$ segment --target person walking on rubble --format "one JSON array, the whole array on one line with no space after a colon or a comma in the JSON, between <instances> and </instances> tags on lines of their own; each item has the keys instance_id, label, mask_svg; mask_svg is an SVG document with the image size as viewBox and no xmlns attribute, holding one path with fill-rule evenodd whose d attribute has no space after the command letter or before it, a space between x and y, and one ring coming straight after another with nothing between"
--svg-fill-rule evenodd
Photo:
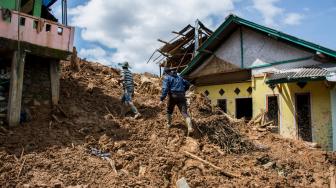
<instances>
[{"instance_id":1,"label":"person walking on rubble","mask_svg":"<svg viewBox=\"0 0 336 188\"><path fill-rule=\"evenodd\" d=\"M192 121L188 112L187 107L187 103L185 93L189 88L190 87L190 83L177 74L177 72L171 69L165 67L164 72L164 77L162 85L162 94L160 98L160 106L168 95L167 114L167 128L170 128L172 123L172 119L174 108L177 105L182 115L185 119L188 131L188 136L193 132Z\"/></svg>"},{"instance_id":2,"label":"person walking on rubble","mask_svg":"<svg viewBox=\"0 0 336 188\"><path fill-rule=\"evenodd\" d=\"M119 63L118 65L122 67L121 73L121 77L118 82L122 82L123 86L123 94L121 100L123 104L130 106L133 113L135 114L134 118L136 119L140 117L141 117L141 115L135 106L132 100L132 99L134 96L134 85L133 76L130 70L129 69L130 67L128 62L123 62L125 63ZM122 115L124 116L126 112L125 111L124 107L122 107Z\"/></svg>"}]
</instances>

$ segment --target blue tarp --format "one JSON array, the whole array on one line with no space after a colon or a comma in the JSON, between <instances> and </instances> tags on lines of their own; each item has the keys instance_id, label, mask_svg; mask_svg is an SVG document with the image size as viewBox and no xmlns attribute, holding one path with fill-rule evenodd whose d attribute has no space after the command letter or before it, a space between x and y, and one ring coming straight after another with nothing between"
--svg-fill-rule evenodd
<instances>
[{"instance_id":1,"label":"blue tarp","mask_svg":"<svg viewBox=\"0 0 336 188\"><path fill-rule=\"evenodd\" d=\"M42 2L44 6L49 7L54 4L57 0L43 0Z\"/></svg>"}]
</instances>

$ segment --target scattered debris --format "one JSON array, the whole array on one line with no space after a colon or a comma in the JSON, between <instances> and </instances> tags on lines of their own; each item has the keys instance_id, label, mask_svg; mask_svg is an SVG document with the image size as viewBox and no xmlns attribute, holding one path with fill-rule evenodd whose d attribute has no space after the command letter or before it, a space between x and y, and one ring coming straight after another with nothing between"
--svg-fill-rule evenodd
<instances>
[{"instance_id":1,"label":"scattered debris","mask_svg":"<svg viewBox=\"0 0 336 188\"><path fill-rule=\"evenodd\" d=\"M202 119L197 120L197 126L199 130L200 130L208 136L209 140L221 147L225 151L229 153L244 153L249 151L253 151L255 148L252 142L251 142L241 134L237 128L239 125L236 123L242 123L239 121L233 121L229 119L224 115L218 115L220 116L209 117ZM237 122L235 123L232 122Z\"/></svg>"},{"instance_id":2,"label":"scattered debris","mask_svg":"<svg viewBox=\"0 0 336 188\"><path fill-rule=\"evenodd\" d=\"M17 177L17 179L19 179L23 168L26 160L26 158L25 158L22 163L19 171Z\"/></svg>"},{"instance_id":3,"label":"scattered debris","mask_svg":"<svg viewBox=\"0 0 336 188\"><path fill-rule=\"evenodd\" d=\"M307 146L314 149L318 148L322 148L316 143L308 142L305 142L306 146Z\"/></svg>"},{"instance_id":4,"label":"scattered debris","mask_svg":"<svg viewBox=\"0 0 336 188\"><path fill-rule=\"evenodd\" d=\"M126 119L120 115L120 109L122 105L120 101L121 87L114 82L119 76L118 70L95 63L80 61L80 71L74 73L69 62L63 62L62 67L60 99L59 108L49 113L39 113L38 117L20 127L10 127L0 133L0 187L52 187L57 186L78 188L95 186L100 187L175 187L178 180L184 177L189 187L329 187L333 180L329 172L332 166L335 170L336 160L335 153L310 148L302 141L286 139L267 130L262 132L252 130L253 126L249 126L244 122L230 118L217 109L212 108L205 95L190 93L190 111L193 117L196 134L191 138L186 138L183 119L179 113L174 114L175 118L171 129L165 129L165 107L158 107L159 93L151 94L146 90L140 90L141 75L135 74L135 102L143 116L140 120L132 119L126 112ZM95 86L92 93L86 91L87 87L90 82ZM240 178L228 178L223 171ZM57 122L50 114L54 114L61 123ZM155 83L160 83L160 79L154 76ZM107 119L103 117L111 113ZM183 151L189 152L193 157Z\"/></svg>"},{"instance_id":5,"label":"scattered debris","mask_svg":"<svg viewBox=\"0 0 336 188\"><path fill-rule=\"evenodd\" d=\"M90 152L90 154L94 155L101 158L106 158L107 156L107 158L111 156L112 155L108 152L104 152L95 148L91 148L89 152Z\"/></svg>"},{"instance_id":6,"label":"scattered debris","mask_svg":"<svg viewBox=\"0 0 336 188\"><path fill-rule=\"evenodd\" d=\"M192 158L200 161L205 164L206 164L215 169L218 170L226 176L232 178L238 178L239 176L233 174L225 171L225 170L205 160L200 158L197 156L190 153L186 151L183 152L188 156Z\"/></svg>"},{"instance_id":7,"label":"scattered debris","mask_svg":"<svg viewBox=\"0 0 336 188\"><path fill-rule=\"evenodd\" d=\"M117 175L118 173L115 166L115 162L111 159L107 157L104 158L109 162L109 163L111 167L113 172Z\"/></svg>"}]
</instances>

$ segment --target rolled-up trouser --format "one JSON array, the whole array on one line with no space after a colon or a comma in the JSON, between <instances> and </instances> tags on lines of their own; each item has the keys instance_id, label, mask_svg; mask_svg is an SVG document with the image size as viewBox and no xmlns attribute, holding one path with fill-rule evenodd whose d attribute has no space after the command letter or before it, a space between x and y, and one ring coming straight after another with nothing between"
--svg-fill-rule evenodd
<instances>
[{"instance_id":1,"label":"rolled-up trouser","mask_svg":"<svg viewBox=\"0 0 336 188\"><path fill-rule=\"evenodd\" d=\"M133 94L134 96L134 91L129 89L124 89L124 91L121 98L122 103L128 104L128 103L132 102Z\"/></svg>"},{"instance_id":2,"label":"rolled-up trouser","mask_svg":"<svg viewBox=\"0 0 336 188\"><path fill-rule=\"evenodd\" d=\"M174 109L174 107L177 105L183 117L185 118L189 117L189 115L187 109L187 105L186 98L184 93L173 93L169 95L168 100L167 110L167 114L171 114L172 116Z\"/></svg>"},{"instance_id":3,"label":"rolled-up trouser","mask_svg":"<svg viewBox=\"0 0 336 188\"><path fill-rule=\"evenodd\" d=\"M121 98L122 103L123 103L130 106L133 113L137 114L138 112L138 111L134 104L132 100L134 93L134 91L132 90L124 90L124 92Z\"/></svg>"}]
</instances>

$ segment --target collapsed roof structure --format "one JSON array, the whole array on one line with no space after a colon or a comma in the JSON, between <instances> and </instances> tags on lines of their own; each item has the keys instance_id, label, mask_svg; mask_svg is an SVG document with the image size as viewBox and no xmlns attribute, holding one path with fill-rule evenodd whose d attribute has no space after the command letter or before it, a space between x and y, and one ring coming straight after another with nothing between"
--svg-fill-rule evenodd
<instances>
[{"instance_id":1,"label":"collapsed roof structure","mask_svg":"<svg viewBox=\"0 0 336 188\"><path fill-rule=\"evenodd\" d=\"M147 63L152 62L157 64L161 67L168 67L177 69L178 72L181 72L187 65L197 52L198 47L202 45L213 33L211 30L204 26L204 24L198 20L196 20L196 24L194 28L194 26L188 25L178 32L172 31L176 36L168 42L164 41L165 40L158 39L159 42L164 43L164 45L158 49L154 51L154 52L150 58Z\"/></svg>"}]
</instances>

